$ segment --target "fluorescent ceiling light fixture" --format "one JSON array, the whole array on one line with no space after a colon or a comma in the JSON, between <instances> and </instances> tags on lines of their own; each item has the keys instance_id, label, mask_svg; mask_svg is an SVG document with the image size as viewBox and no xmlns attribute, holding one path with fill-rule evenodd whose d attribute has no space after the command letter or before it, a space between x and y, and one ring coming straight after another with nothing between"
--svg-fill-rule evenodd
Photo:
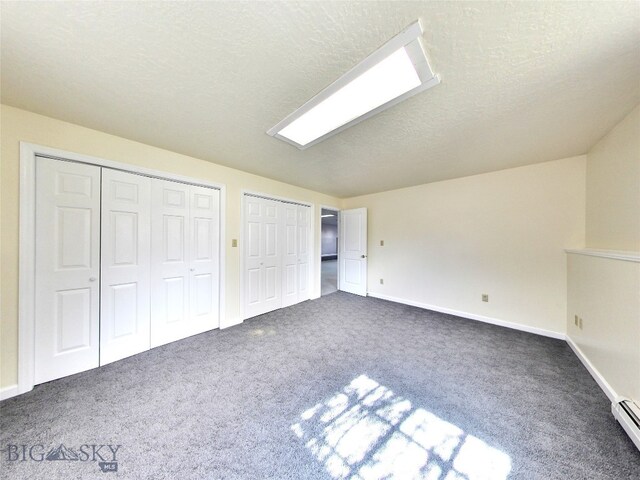
<instances>
[{"instance_id":1,"label":"fluorescent ceiling light fixture","mask_svg":"<svg viewBox=\"0 0 640 480\"><path fill-rule=\"evenodd\" d=\"M303 150L416 94L440 83L440 77L432 71L421 41L423 30L419 19L390 40L267 132L271 136L278 138Z\"/></svg>"},{"instance_id":2,"label":"fluorescent ceiling light fixture","mask_svg":"<svg viewBox=\"0 0 640 480\"><path fill-rule=\"evenodd\" d=\"M332 214L325 214L320 216L323 218L329 217L333 217L336 215Z\"/></svg>"}]
</instances>

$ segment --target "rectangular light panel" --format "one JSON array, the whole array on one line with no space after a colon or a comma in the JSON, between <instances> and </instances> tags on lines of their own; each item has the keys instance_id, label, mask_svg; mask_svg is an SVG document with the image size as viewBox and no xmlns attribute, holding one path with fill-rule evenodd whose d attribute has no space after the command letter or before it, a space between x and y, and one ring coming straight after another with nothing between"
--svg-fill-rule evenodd
<instances>
[{"instance_id":1,"label":"rectangular light panel","mask_svg":"<svg viewBox=\"0 0 640 480\"><path fill-rule=\"evenodd\" d=\"M266 133L302 149L307 148L377 113L386 109L419 92L438 84L440 80L432 71L421 43L422 28L418 20L377 50Z\"/></svg>"}]
</instances>

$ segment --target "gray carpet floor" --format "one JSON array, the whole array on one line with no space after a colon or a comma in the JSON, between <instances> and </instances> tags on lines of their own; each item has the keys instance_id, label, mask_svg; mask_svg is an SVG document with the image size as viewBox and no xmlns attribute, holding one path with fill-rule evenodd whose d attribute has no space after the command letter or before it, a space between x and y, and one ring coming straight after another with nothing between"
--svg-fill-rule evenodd
<instances>
[{"instance_id":1,"label":"gray carpet floor","mask_svg":"<svg viewBox=\"0 0 640 480\"><path fill-rule=\"evenodd\" d=\"M132 479L322 479L338 478L521 479L640 479L640 454L611 415L609 402L565 342L379 300L339 292L255 318L233 328L205 333L87 372L37 386L32 392L0 403L2 452L0 474L3 479L123 478ZM12 445L37 445L35 453L52 450L52 457L80 460L9 461ZM104 444L121 445L116 455L118 472L101 473L99 462L113 460Z\"/></svg>"},{"instance_id":2,"label":"gray carpet floor","mask_svg":"<svg viewBox=\"0 0 640 480\"><path fill-rule=\"evenodd\" d=\"M337 260L327 260L321 262L321 295L326 295L337 291Z\"/></svg>"}]
</instances>

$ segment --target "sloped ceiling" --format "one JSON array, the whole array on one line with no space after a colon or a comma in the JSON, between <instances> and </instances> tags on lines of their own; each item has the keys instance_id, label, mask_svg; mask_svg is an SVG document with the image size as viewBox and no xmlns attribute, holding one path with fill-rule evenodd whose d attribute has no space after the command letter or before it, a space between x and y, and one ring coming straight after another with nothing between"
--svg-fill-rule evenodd
<instances>
[{"instance_id":1,"label":"sloped ceiling","mask_svg":"<svg viewBox=\"0 0 640 480\"><path fill-rule=\"evenodd\" d=\"M640 3L636 2L386 2L81 2L1 2L2 37L1 56L2 103L340 197L353 196L583 154L640 101ZM424 37L434 70L442 76L442 84L303 152L266 135L265 131L417 18L421 18L426 32Z\"/></svg>"}]
</instances>

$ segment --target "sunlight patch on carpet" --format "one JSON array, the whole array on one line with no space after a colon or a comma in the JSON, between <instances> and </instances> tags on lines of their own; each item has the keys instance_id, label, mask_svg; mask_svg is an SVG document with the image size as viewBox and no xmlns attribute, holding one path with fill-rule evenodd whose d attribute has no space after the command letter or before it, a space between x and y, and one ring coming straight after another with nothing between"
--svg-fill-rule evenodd
<instances>
[{"instance_id":1,"label":"sunlight patch on carpet","mask_svg":"<svg viewBox=\"0 0 640 480\"><path fill-rule=\"evenodd\" d=\"M297 422L290 427L293 432L334 479L370 480L383 478L465 480L505 480L511 470L511 458L505 453L422 408L416 408L407 400L365 375L360 375L348 385L328 399L304 411Z\"/></svg>"}]
</instances>

